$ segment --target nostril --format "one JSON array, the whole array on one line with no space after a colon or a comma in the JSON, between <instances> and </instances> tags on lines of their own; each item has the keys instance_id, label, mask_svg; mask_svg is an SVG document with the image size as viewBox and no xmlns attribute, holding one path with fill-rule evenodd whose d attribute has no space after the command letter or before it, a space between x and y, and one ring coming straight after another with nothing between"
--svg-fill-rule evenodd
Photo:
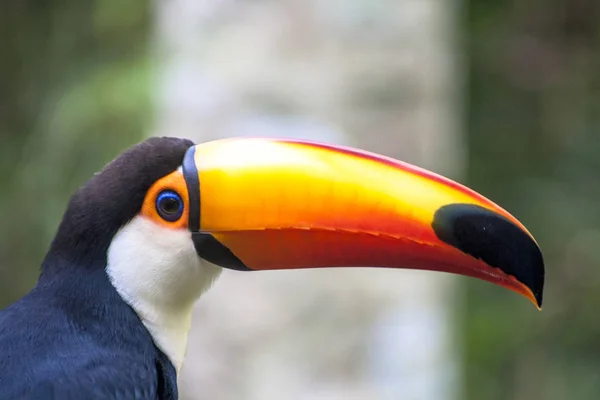
<instances>
[{"instance_id":1,"label":"nostril","mask_svg":"<svg viewBox=\"0 0 600 400\"><path fill-rule=\"evenodd\" d=\"M469 255L482 260L490 266L501 269L505 274L512 276L531 289L539 305L541 306L545 276L543 256L537 244L525 231L503 216L481 206L470 204L451 204L442 207L436 211L432 225L434 231L439 239Z\"/></svg>"}]
</instances>

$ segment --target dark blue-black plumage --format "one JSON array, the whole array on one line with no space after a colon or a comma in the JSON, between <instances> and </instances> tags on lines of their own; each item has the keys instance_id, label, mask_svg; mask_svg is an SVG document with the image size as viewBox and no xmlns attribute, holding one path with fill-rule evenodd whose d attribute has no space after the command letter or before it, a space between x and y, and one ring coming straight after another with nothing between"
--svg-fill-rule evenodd
<instances>
[{"instance_id":1,"label":"dark blue-black plumage","mask_svg":"<svg viewBox=\"0 0 600 400\"><path fill-rule=\"evenodd\" d=\"M75 266L64 266L65 270L51 279L40 283L32 292L0 314L0 399L177 399L175 370L163 353L155 346L151 337L135 313L118 295L100 268L82 272Z\"/></svg>"},{"instance_id":2,"label":"dark blue-black plumage","mask_svg":"<svg viewBox=\"0 0 600 400\"><path fill-rule=\"evenodd\" d=\"M106 273L107 251L116 232L140 211L146 192L155 181L177 169L181 164L185 152L193 143L186 140L171 138L152 138L132 148L113 161L87 183L73 196L42 266L42 272L35 288L22 299L0 312L0 399L177 399L176 371L164 353L157 348L150 334L132 308L124 302L110 282Z\"/></svg>"}]
</instances>

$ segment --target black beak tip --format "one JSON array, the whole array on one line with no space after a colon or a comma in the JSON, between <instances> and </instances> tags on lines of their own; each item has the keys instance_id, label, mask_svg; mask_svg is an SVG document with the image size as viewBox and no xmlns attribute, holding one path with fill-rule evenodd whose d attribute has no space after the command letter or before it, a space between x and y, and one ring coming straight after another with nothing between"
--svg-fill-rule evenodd
<instances>
[{"instance_id":1,"label":"black beak tip","mask_svg":"<svg viewBox=\"0 0 600 400\"><path fill-rule=\"evenodd\" d=\"M498 268L507 274L512 276L531 290L540 309L542 305L545 276L544 260L540 248L532 238L523 230L505 217L483 207L471 204L452 204L440 207L435 214L432 226L438 238L448 244L474 257L482 260L492 267Z\"/></svg>"}]
</instances>

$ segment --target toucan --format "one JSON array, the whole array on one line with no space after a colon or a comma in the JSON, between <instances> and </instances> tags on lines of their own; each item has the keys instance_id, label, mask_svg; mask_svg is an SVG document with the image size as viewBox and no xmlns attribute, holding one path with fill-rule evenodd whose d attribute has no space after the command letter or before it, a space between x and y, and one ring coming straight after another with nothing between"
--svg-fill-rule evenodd
<instances>
[{"instance_id":1,"label":"toucan","mask_svg":"<svg viewBox=\"0 0 600 400\"><path fill-rule=\"evenodd\" d=\"M133 146L104 167L73 195L42 264L38 283L28 294L0 312L0 399L178 399L176 378L185 355L194 302L215 282L223 268L240 271L312 268L359 267L403 268L441 271L483 279L517 292L541 308L545 270L541 250L530 232L512 215L488 199L454 181L394 159L351 148L306 141L270 138L231 138L196 144L186 139L156 136Z\"/></svg>"}]
</instances>

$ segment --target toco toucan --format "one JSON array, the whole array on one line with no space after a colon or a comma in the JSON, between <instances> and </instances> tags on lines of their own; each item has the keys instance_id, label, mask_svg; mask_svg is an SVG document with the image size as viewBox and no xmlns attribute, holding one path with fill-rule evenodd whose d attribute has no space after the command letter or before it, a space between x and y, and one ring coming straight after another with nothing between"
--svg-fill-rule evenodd
<instances>
[{"instance_id":1,"label":"toco toucan","mask_svg":"<svg viewBox=\"0 0 600 400\"><path fill-rule=\"evenodd\" d=\"M545 264L535 239L520 222L493 202L453 181L393 159L350 148L297 140L254 138L234 138L198 144L180 138L151 138L127 150L84 184L71 199L43 263L37 284L26 296L0 312L0 399L177 399L176 377L184 357L194 302L206 291L224 268L242 271L334 267L376 267L436 270L479 278L514 290L541 307Z\"/></svg>"}]
</instances>

